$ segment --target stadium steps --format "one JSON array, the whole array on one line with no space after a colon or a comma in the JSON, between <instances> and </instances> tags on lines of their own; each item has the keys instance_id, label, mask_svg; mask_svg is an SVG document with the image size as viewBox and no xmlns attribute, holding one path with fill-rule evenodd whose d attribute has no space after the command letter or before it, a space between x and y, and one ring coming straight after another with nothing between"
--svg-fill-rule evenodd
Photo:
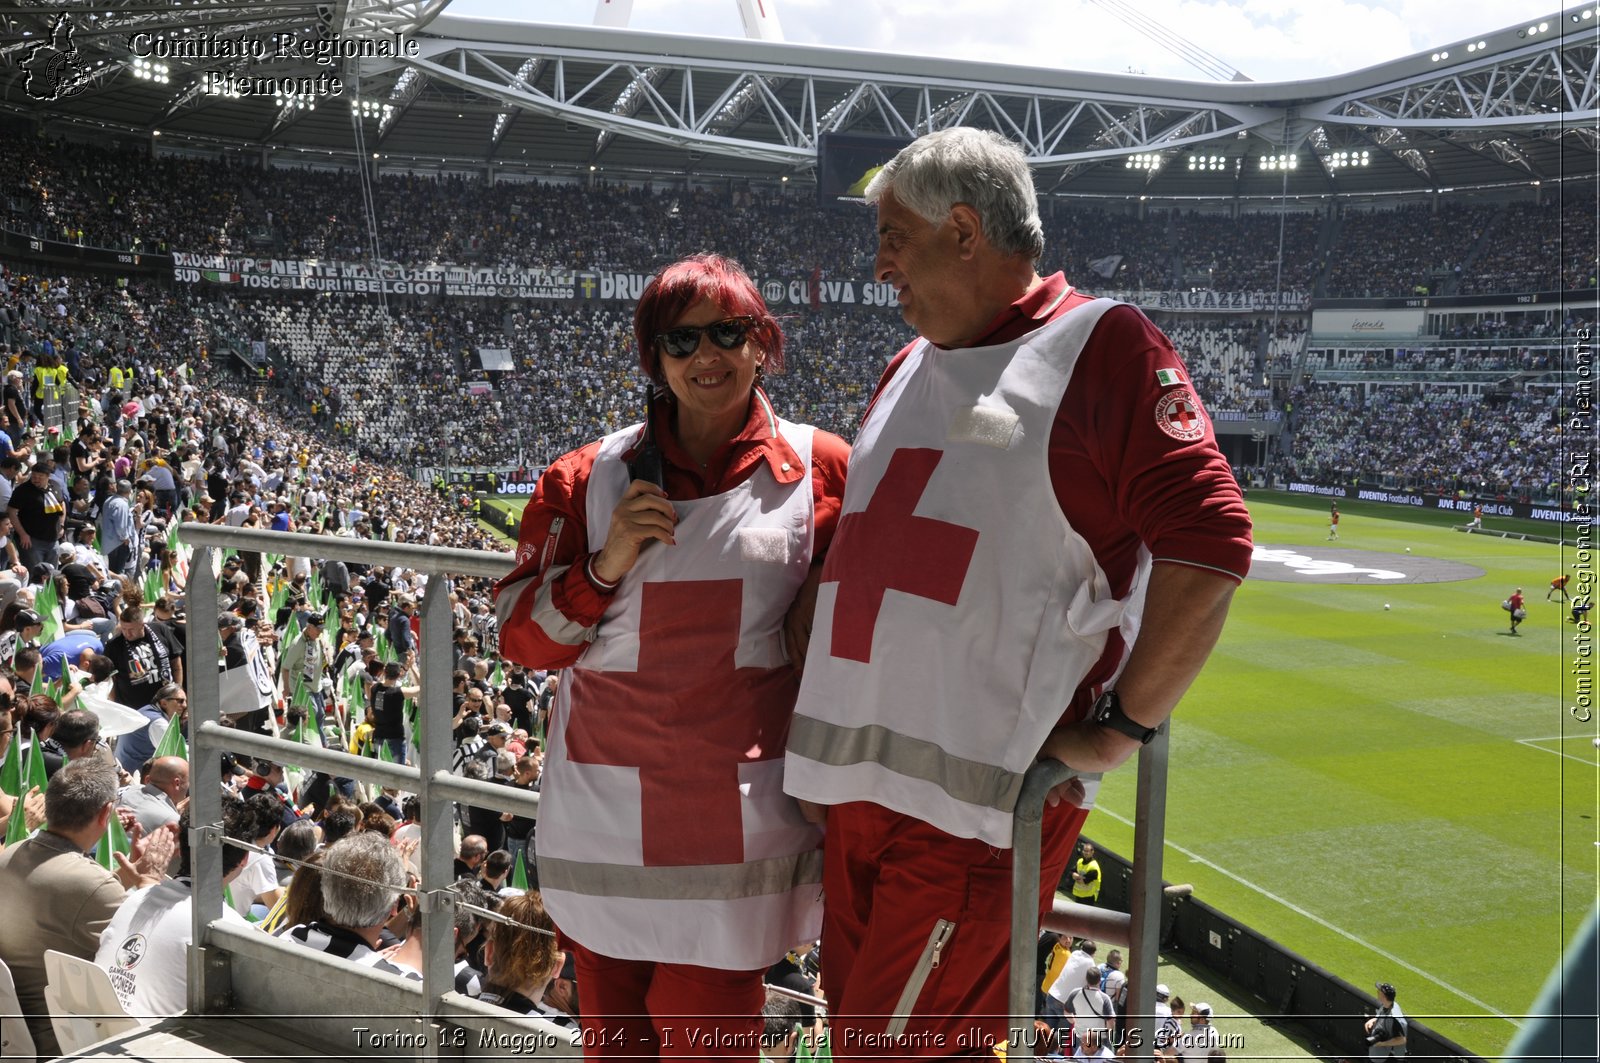
<instances>
[{"instance_id":1,"label":"stadium steps","mask_svg":"<svg viewBox=\"0 0 1600 1063\"><path fill-rule=\"evenodd\" d=\"M1509 213L1508 205L1500 204L1475 241L1461 261L1459 270L1447 281L1443 294L1448 295L1458 295L1463 278L1471 275L1471 270L1484 250L1489 246L1489 242Z\"/></svg>"}]
</instances>

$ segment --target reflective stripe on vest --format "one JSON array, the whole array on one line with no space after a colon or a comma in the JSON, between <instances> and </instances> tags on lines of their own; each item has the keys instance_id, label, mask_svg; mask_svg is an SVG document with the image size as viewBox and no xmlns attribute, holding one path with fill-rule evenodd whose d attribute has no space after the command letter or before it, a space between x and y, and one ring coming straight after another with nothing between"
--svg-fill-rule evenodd
<instances>
[{"instance_id":1,"label":"reflective stripe on vest","mask_svg":"<svg viewBox=\"0 0 1600 1063\"><path fill-rule=\"evenodd\" d=\"M852 453L840 523L823 571L811 641L791 734L785 786L798 798L829 804L862 800L914 817L951 834L1009 848L1021 779L1114 631L1130 646L1137 633L1151 558L1143 549L1126 597L1118 599L1086 540L1062 515L1049 473L1049 444L1057 408L1110 300L1080 306L1012 343L948 352L920 342L885 386L862 426ZM1090 808L1099 784L1087 780L1085 806Z\"/></svg>"}]
</instances>

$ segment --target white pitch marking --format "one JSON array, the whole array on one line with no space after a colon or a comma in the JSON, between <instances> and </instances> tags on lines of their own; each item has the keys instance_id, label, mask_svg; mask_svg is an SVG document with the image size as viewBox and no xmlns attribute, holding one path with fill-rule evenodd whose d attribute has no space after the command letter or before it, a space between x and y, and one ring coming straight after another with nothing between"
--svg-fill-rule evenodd
<instances>
[{"instance_id":1,"label":"white pitch marking","mask_svg":"<svg viewBox=\"0 0 1600 1063\"><path fill-rule=\"evenodd\" d=\"M1551 738L1531 739L1522 739L1516 740L1518 744L1523 744L1537 750L1573 760L1588 767L1596 767L1596 761L1587 759L1559 750L1549 749L1536 744L1540 742L1562 739L1568 736L1552 736Z\"/></svg>"},{"instance_id":2,"label":"white pitch marking","mask_svg":"<svg viewBox=\"0 0 1600 1063\"><path fill-rule=\"evenodd\" d=\"M1521 1024L1507 1016L1506 1009L1497 1008L1438 978L1426 971L1372 944L1268 890L1173 842L1165 841L1166 845L1195 862L1206 866L1352 942L1377 954L1488 1012L1491 1017L1499 1018L1520 1029ZM1131 827L1135 825L1132 821L1109 810L1102 804L1096 803L1093 811L1103 813Z\"/></svg>"}]
</instances>

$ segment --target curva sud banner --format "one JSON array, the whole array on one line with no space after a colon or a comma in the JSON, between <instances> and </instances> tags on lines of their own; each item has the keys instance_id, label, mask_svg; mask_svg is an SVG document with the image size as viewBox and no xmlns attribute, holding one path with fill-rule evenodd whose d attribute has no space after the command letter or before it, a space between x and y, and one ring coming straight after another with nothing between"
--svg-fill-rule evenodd
<instances>
[{"instance_id":1,"label":"curva sud banner","mask_svg":"<svg viewBox=\"0 0 1600 1063\"><path fill-rule=\"evenodd\" d=\"M1415 508L1456 512L1469 517L1476 506L1482 505L1484 517L1506 517L1558 523L1587 520L1591 515L1586 504L1569 509L1550 506L1492 499L1462 498L1367 487L1355 487L1298 481L1290 481L1282 488L1290 493L1318 496L1333 499L1353 499Z\"/></svg>"}]
</instances>

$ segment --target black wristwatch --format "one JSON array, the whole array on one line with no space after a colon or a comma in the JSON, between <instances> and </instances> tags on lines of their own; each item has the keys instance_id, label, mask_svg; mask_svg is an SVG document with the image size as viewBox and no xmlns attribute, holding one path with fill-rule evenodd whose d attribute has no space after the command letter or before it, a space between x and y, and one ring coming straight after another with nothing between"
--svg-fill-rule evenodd
<instances>
[{"instance_id":1,"label":"black wristwatch","mask_svg":"<svg viewBox=\"0 0 1600 1063\"><path fill-rule=\"evenodd\" d=\"M1097 725L1110 728L1138 741L1143 745L1148 745L1160 731L1160 727L1148 728L1130 719L1122 709L1119 696L1115 690L1108 690L1097 699L1091 710L1090 719Z\"/></svg>"}]
</instances>

